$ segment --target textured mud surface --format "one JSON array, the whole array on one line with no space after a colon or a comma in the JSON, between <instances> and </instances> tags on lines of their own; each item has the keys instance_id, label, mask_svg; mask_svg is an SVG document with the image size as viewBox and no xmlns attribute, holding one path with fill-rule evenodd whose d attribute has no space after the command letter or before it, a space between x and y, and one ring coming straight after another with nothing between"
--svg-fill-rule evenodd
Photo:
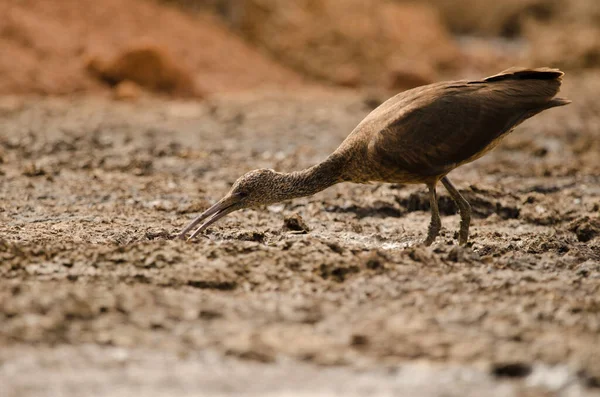
<instances>
[{"instance_id":1,"label":"textured mud surface","mask_svg":"<svg viewBox=\"0 0 600 397\"><path fill-rule=\"evenodd\" d=\"M193 373L227 366L229 360L248 369L212 379L216 395L245 390L243 382L263 376L265 385L287 376L291 390L310 392L303 377L316 379L315 388L327 381L318 373L318 365L343 365L330 376L340 382L391 382L385 368L412 368L418 360L443 369L418 371L414 393L436 396L441 376L450 376L446 395L468 395L466 391L499 382L501 395L592 395L600 391L600 108L596 98L600 83L591 77L570 80L563 93L576 101L569 107L551 110L521 126L491 154L450 174L455 183L471 202L475 211L470 246L461 249L454 238L459 219L449 197L440 186L443 234L434 247L420 248L429 218L423 186L341 184L314 196L263 209L232 214L192 243L172 240L188 219L222 196L241 173L259 167L291 170L312 165L336 147L369 109L363 97L337 94L223 97L200 103L146 101L130 104L88 99L52 100L5 98L0 101L0 376L10 395L47 395L25 378L73 381L74 366L105 387L124 381L121 366L160 384L159 369L167 365L172 376L154 390L157 395L172 382L191 394L204 386ZM560 369L568 375L550 375L554 382L532 382L539 367ZM478 368L474 375L461 375L450 368ZM215 356L208 362L193 358L206 350ZM368 369L374 378L356 376L355 371ZM502 376L519 379L508 387Z\"/></svg>"}]
</instances>

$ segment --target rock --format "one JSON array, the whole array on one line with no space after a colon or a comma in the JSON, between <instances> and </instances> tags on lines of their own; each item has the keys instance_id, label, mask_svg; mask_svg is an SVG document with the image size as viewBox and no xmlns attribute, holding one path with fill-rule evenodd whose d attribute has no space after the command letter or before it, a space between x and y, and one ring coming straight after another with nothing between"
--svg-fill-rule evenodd
<instances>
[{"instance_id":1,"label":"rock","mask_svg":"<svg viewBox=\"0 0 600 397\"><path fill-rule=\"evenodd\" d=\"M569 226L570 231L576 234L577 238L580 242L587 242L591 240L600 234L600 218L592 218L585 216L572 222Z\"/></svg>"},{"instance_id":2,"label":"rock","mask_svg":"<svg viewBox=\"0 0 600 397\"><path fill-rule=\"evenodd\" d=\"M283 225L284 230L304 233L308 233L310 230L300 215L294 214L284 218L284 227Z\"/></svg>"},{"instance_id":3,"label":"rock","mask_svg":"<svg viewBox=\"0 0 600 397\"><path fill-rule=\"evenodd\" d=\"M24 99L16 96L2 96L0 99L0 115L9 115L18 112L22 110L24 106Z\"/></svg>"},{"instance_id":4,"label":"rock","mask_svg":"<svg viewBox=\"0 0 600 397\"><path fill-rule=\"evenodd\" d=\"M142 91L141 87L137 84L133 82L128 80L124 80L119 83L114 87L113 94L116 100L125 100L134 101L138 99L142 95Z\"/></svg>"},{"instance_id":5,"label":"rock","mask_svg":"<svg viewBox=\"0 0 600 397\"><path fill-rule=\"evenodd\" d=\"M360 71L358 67L351 65L341 65L337 70L333 78L334 83L341 86L351 88L355 88L360 85L361 81Z\"/></svg>"},{"instance_id":6,"label":"rock","mask_svg":"<svg viewBox=\"0 0 600 397\"><path fill-rule=\"evenodd\" d=\"M87 63L88 71L103 81L111 85L129 84L129 87L121 90L128 90L130 94L133 90L128 82L132 82L152 91L191 96L198 96L199 94L195 88L192 73L184 67L181 63L176 61L165 49L152 44L142 44L125 49L110 60L106 61L98 57L92 57Z\"/></svg>"},{"instance_id":7,"label":"rock","mask_svg":"<svg viewBox=\"0 0 600 397\"><path fill-rule=\"evenodd\" d=\"M501 362L499 363L494 363L491 369L491 373L496 377L519 378L528 376L532 371L532 367L530 364L521 362Z\"/></svg>"},{"instance_id":8,"label":"rock","mask_svg":"<svg viewBox=\"0 0 600 397\"><path fill-rule=\"evenodd\" d=\"M27 177L34 177L48 175L48 174L47 170L39 166L34 163L30 163L25 166L22 170L22 175L26 176Z\"/></svg>"}]
</instances>

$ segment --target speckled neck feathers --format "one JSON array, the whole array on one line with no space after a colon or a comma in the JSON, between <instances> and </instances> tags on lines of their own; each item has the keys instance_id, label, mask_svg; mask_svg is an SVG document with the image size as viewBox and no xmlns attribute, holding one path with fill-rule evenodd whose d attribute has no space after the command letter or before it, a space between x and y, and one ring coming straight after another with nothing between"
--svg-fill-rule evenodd
<instances>
[{"instance_id":1,"label":"speckled neck feathers","mask_svg":"<svg viewBox=\"0 0 600 397\"><path fill-rule=\"evenodd\" d=\"M289 173L279 173L276 182L276 187L277 191L275 192L278 201L288 200L292 198L309 196L319 192L333 185L345 181L342 177L344 170L344 166L346 162L343 156L340 156L334 153L324 161L316 165L301 171L297 171Z\"/></svg>"}]
</instances>

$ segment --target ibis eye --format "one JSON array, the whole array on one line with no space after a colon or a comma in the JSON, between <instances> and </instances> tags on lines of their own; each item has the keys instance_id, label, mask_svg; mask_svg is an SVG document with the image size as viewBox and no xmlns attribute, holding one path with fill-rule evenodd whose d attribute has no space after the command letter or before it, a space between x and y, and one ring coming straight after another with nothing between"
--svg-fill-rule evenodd
<instances>
[{"instance_id":1,"label":"ibis eye","mask_svg":"<svg viewBox=\"0 0 600 397\"><path fill-rule=\"evenodd\" d=\"M238 197L243 198L247 197L250 194L246 191L239 191L241 192L237 192Z\"/></svg>"}]
</instances>

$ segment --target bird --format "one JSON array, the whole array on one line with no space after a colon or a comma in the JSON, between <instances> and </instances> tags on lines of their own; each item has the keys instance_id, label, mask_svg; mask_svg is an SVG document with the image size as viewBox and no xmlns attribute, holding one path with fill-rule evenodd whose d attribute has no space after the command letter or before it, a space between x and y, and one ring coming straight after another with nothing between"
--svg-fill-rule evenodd
<instances>
[{"instance_id":1,"label":"bird","mask_svg":"<svg viewBox=\"0 0 600 397\"><path fill-rule=\"evenodd\" d=\"M300 197L309 196L341 182L366 183L422 184L427 185L431 214L427 235L422 242L427 247L435 241L441 231L441 222L437 199L436 185L441 182L457 206L460 216L459 245L467 245L471 218L471 206L447 176L455 168L480 158L491 150L517 126L527 119L547 109L570 104L570 100L557 97L564 73L558 69L546 67L534 68L513 67L492 76L479 80L466 80L439 82L414 88L400 93L385 101L364 118L332 154L323 161L304 170L287 173L277 172L271 169L260 169L248 172L238 179L225 196L188 224L177 237L181 239L201 223L188 239L194 238L212 224L232 212L246 208L254 208Z\"/></svg>"}]
</instances>

